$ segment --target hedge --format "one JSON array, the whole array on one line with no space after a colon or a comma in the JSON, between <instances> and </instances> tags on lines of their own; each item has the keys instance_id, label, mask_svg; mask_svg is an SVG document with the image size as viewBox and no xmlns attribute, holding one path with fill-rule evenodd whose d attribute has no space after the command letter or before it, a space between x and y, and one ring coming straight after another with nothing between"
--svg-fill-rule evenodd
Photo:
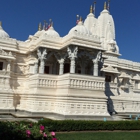
<instances>
[{"instance_id":1,"label":"hedge","mask_svg":"<svg viewBox=\"0 0 140 140\"><path fill-rule=\"evenodd\" d=\"M63 131L90 131L107 130L112 130L110 131L117 130L140 130L140 121L105 121L107 122L101 121L88 121L84 120L86 121L80 120L41 120L37 123L40 125L41 124L45 126L49 126L49 131L58 131L56 132Z\"/></svg>"}]
</instances>

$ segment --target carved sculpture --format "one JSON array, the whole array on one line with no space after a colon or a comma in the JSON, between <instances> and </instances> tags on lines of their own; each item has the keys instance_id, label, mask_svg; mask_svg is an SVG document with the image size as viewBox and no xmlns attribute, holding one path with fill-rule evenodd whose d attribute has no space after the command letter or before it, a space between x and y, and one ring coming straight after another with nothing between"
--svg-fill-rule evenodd
<instances>
[{"instance_id":1,"label":"carved sculpture","mask_svg":"<svg viewBox=\"0 0 140 140\"><path fill-rule=\"evenodd\" d=\"M64 53L60 52L61 53L54 53L55 56L60 65L59 70L59 75L63 74L64 70L64 62L67 55L68 54Z\"/></svg>"},{"instance_id":2,"label":"carved sculpture","mask_svg":"<svg viewBox=\"0 0 140 140\"><path fill-rule=\"evenodd\" d=\"M40 60L40 66L39 73L44 73L45 60L47 59L46 55L47 57L47 49L45 48L40 48L38 49L37 50L38 60ZM36 68L35 67L35 69L36 69Z\"/></svg>"},{"instance_id":3,"label":"carved sculpture","mask_svg":"<svg viewBox=\"0 0 140 140\"><path fill-rule=\"evenodd\" d=\"M71 62L70 69L70 73L75 73L75 58L77 58L78 47L72 46L71 46L67 48L68 56L70 58Z\"/></svg>"}]
</instances>

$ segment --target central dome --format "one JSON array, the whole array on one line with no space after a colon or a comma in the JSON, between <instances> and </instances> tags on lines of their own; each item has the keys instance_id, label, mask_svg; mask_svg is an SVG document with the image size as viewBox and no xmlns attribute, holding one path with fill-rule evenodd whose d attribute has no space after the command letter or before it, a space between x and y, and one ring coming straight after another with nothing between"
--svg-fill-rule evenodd
<instances>
[{"instance_id":1,"label":"central dome","mask_svg":"<svg viewBox=\"0 0 140 140\"><path fill-rule=\"evenodd\" d=\"M78 24L69 31L69 34L71 34L75 32L80 33L78 34L90 35L90 31L84 26L82 21L79 21Z\"/></svg>"}]
</instances>

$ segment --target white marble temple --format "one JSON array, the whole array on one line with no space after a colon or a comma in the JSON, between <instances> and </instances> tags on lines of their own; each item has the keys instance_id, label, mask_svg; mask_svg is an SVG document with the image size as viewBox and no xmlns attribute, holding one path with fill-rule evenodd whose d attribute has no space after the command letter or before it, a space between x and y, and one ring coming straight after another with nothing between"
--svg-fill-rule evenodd
<instances>
[{"instance_id":1,"label":"white marble temple","mask_svg":"<svg viewBox=\"0 0 140 140\"><path fill-rule=\"evenodd\" d=\"M48 115L54 118L58 119L93 119L96 117L109 117L113 113L140 113L140 63L130 61L118 58L120 57L119 48L115 39L115 28L113 19L106 7L100 14L98 18L95 17L91 10L84 22L80 17L80 19L76 26L72 28L66 36L62 37L55 30L52 24L50 28L43 30L39 25L39 30L34 35L30 35L26 41L20 41L9 37L0 24L0 110L15 110L28 112L32 113Z\"/></svg>"}]
</instances>

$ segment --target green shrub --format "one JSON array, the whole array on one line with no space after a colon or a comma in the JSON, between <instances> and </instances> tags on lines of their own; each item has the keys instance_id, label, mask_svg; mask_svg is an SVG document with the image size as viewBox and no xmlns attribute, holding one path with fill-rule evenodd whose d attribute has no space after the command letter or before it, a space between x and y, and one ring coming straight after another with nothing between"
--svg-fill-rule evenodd
<instances>
[{"instance_id":1,"label":"green shrub","mask_svg":"<svg viewBox=\"0 0 140 140\"><path fill-rule=\"evenodd\" d=\"M140 130L140 121L105 121L107 122L101 121L90 121L82 120L84 121L80 120L53 120L55 121L51 120L42 120L38 122L38 124L47 125L45 126L50 126L49 131L87 131L85 130L90 131L107 130L113 131L114 130Z\"/></svg>"}]
</instances>

